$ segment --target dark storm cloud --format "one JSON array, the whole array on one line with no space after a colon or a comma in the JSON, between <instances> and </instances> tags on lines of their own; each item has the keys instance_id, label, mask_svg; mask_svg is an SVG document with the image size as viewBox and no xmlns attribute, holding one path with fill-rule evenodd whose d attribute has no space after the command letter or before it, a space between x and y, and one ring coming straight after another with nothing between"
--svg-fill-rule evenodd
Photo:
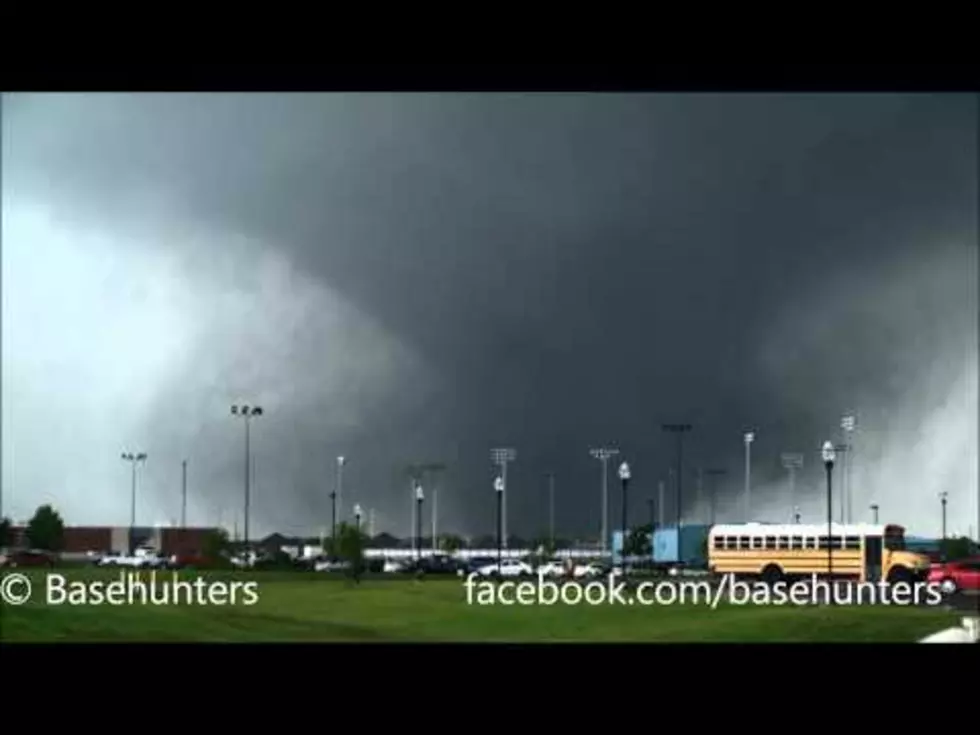
<instances>
[{"instance_id":1,"label":"dark storm cloud","mask_svg":"<svg viewBox=\"0 0 980 735\"><path fill-rule=\"evenodd\" d=\"M933 375L957 344L975 350L976 179L976 103L972 98L927 96L487 95L188 96L32 97L9 98L5 115L5 189L56 208L63 218L111 230L165 227L214 233L190 245L174 235L169 243L189 271L214 271L247 283L270 251L284 257L266 305L294 294L290 278L321 286L349 316L326 328L321 304L291 311L289 336L272 326L260 347L246 309L209 326L192 359L147 389L154 397L146 440L178 455L193 443L208 492L227 499L238 494L238 438L222 415L229 401L272 390L283 409L263 421L257 464L266 491L260 514L270 524L316 525L326 517L332 454L350 454L349 482L386 522L404 531L410 499L394 468L408 459L441 458L452 463L442 508L461 529L489 530L489 446L512 443L520 450L510 502L514 531L535 532L541 524L542 473L558 472L562 523L573 530L594 526L598 469L585 451L594 443L618 443L634 460L638 497L650 493L674 456L658 427L663 420L694 422L689 457L731 469L729 497L739 484L740 431L758 425L758 482L779 478L775 456L789 445L811 450L848 407L860 410L886 432L918 376ZM341 359L328 343L340 340L345 354L377 351L324 394L315 377ZM975 382L975 356L939 374L940 383ZM397 369L356 383L362 366L382 362ZM331 418L341 397L356 415L345 423ZM971 485L949 490L976 504L975 458ZM277 393L303 379L305 387L284 398ZM907 421L923 420L932 407L926 402ZM267 365L244 378L241 363ZM869 307L890 293L888 310ZM804 362L786 359L793 351L810 355ZM884 372L903 387L888 391ZM892 330L910 324L917 338Z\"/></svg>"}]
</instances>

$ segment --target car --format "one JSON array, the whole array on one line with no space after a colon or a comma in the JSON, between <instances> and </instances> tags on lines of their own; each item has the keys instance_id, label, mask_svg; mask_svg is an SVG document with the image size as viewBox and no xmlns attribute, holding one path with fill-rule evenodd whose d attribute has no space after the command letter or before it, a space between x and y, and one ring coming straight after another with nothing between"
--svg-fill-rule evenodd
<instances>
[{"instance_id":1,"label":"car","mask_svg":"<svg viewBox=\"0 0 980 735\"><path fill-rule=\"evenodd\" d=\"M485 577L496 576L508 577L529 576L534 575L534 570L528 563L515 559L508 559L502 561L499 565L495 562L477 569L476 573Z\"/></svg>"},{"instance_id":2,"label":"car","mask_svg":"<svg viewBox=\"0 0 980 735\"><path fill-rule=\"evenodd\" d=\"M351 566L349 562L325 557L315 559L313 566L314 571L319 572L341 572L349 570Z\"/></svg>"},{"instance_id":3,"label":"car","mask_svg":"<svg viewBox=\"0 0 980 735\"><path fill-rule=\"evenodd\" d=\"M55 563L55 557L51 553L41 550L21 550L10 552L6 558L5 565L9 567L53 567Z\"/></svg>"},{"instance_id":4,"label":"car","mask_svg":"<svg viewBox=\"0 0 980 735\"><path fill-rule=\"evenodd\" d=\"M928 582L938 584L941 591L945 594L950 595L962 591L969 591L973 592L980 591L980 556L966 559L943 563L935 564L931 567L928 576Z\"/></svg>"},{"instance_id":5,"label":"car","mask_svg":"<svg viewBox=\"0 0 980 735\"><path fill-rule=\"evenodd\" d=\"M383 573L399 573L403 572L408 564L406 560L389 559L384 560L382 569Z\"/></svg>"},{"instance_id":6,"label":"car","mask_svg":"<svg viewBox=\"0 0 980 735\"><path fill-rule=\"evenodd\" d=\"M601 576L604 572L603 566L593 563L587 563L583 564L579 564L574 567L573 576L576 578L591 578Z\"/></svg>"},{"instance_id":7,"label":"car","mask_svg":"<svg viewBox=\"0 0 980 735\"><path fill-rule=\"evenodd\" d=\"M569 566L564 560L558 559L552 559L538 566L536 572L539 575L550 577L559 577L568 575L569 571Z\"/></svg>"}]
</instances>

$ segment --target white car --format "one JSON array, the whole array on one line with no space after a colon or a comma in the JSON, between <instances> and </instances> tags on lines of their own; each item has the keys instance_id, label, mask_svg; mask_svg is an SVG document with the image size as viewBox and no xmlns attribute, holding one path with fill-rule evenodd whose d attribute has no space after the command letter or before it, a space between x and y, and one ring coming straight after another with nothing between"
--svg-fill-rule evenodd
<instances>
[{"instance_id":1,"label":"white car","mask_svg":"<svg viewBox=\"0 0 980 735\"><path fill-rule=\"evenodd\" d=\"M131 556L115 553L109 554L100 558L97 566L104 567L126 567L139 569L143 568L152 569L167 567L167 559L160 556L150 547L140 547L135 550Z\"/></svg>"},{"instance_id":2,"label":"white car","mask_svg":"<svg viewBox=\"0 0 980 735\"><path fill-rule=\"evenodd\" d=\"M577 578L583 578L596 577L602 575L602 569L598 566L591 563L576 565L573 572L573 576Z\"/></svg>"},{"instance_id":3,"label":"white car","mask_svg":"<svg viewBox=\"0 0 980 735\"><path fill-rule=\"evenodd\" d=\"M477 574L484 576L492 576L513 577L525 575L530 576L534 574L534 569L528 564L519 560L504 560L499 566L495 563L477 569Z\"/></svg>"},{"instance_id":4,"label":"white car","mask_svg":"<svg viewBox=\"0 0 980 735\"><path fill-rule=\"evenodd\" d=\"M383 566L383 573L399 573L403 571L406 565L405 562L393 559L385 559Z\"/></svg>"},{"instance_id":5,"label":"white car","mask_svg":"<svg viewBox=\"0 0 980 735\"><path fill-rule=\"evenodd\" d=\"M547 577L556 577L565 576L568 572L568 566L563 561L555 559L538 566L537 570L537 574Z\"/></svg>"}]
</instances>

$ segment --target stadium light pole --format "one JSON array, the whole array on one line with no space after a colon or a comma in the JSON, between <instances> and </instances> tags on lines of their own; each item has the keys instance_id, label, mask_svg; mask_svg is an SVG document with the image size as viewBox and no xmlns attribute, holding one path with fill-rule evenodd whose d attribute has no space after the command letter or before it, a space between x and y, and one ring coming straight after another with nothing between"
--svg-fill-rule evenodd
<instances>
[{"instance_id":1,"label":"stadium light pole","mask_svg":"<svg viewBox=\"0 0 980 735\"><path fill-rule=\"evenodd\" d=\"M803 467L804 455L800 453L783 453L781 456L782 467L788 471L789 485L789 494L790 506L795 508L796 502L795 482L797 470Z\"/></svg>"},{"instance_id":2,"label":"stadium light pole","mask_svg":"<svg viewBox=\"0 0 980 735\"><path fill-rule=\"evenodd\" d=\"M870 510L872 511L873 523L877 525L879 522L879 504L870 504Z\"/></svg>"},{"instance_id":3,"label":"stadium light pole","mask_svg":"<svg viewBox=\"0 0 980 735\"><path fill-rule=\"evenodd\" d=\"M341 518L343 518L343 474L344 468L347 462L347 458L341 455L336 457L336 491L338 512Z\"/></svg>"},{"instance_id":4,"label":"stadium light pole","mask_svg":"<svg viewBox=\"0 0 980 735\"><path fill-rule=\"evenodd\" d=\"M336 491L331 491L329 495L331 502L331 557L335 556L337 551L336 542L337 520L337 495Z\"/></svg>"},{"instance_id":5,"label":"stadium light pole","mask_svg":"<svg viewBox=\"0 0 980 735\"><path fill-rule=\"evenodd\" d=\"M121 456L122 460L129 462L131 466L131 495L130 522L128 544L128 553L131 557L134 552L134 537L136 525L136 510L137 466L141 463L145 463L148 454L142 452L138 453L127 453L123 452Z\"/></svg>"},{"instance_id":6,"label":"stadium light pole","mask_svg":"<svg viewBox=\"0 0 980 735\"><path fill-rule=\"evenodd\" d=\"M549 543L553 553L555 544L555 473L548 473L548 492L549 514L548 522L549 534Z\"/></svg>"},{"instance_id":7,"label":"stadium light pole","mask_svg":"<svg viewBox=\"0 0 980 735\"><path fill-rule=\"evenodd\" d=\"M496 500L497 530L496 534L497 538L497 568L498 576L501 572L502 566L503 530L503 502L505 490L505 483L502 477L498 475L495 479L493 485L495 492Z\"/></svg>"},{"instance_id":8,"label":"stadium light pole","mask_svg":"<svg viewBox=\"0 0 980 735\"><path fill-rule=\"evenodd\" d=\"M622 531L620 551L622 569L625 574L626 568L626 548L628 533L628 512L627 507L628 491L628 486L631 476L631 471L628 463L625 461L619 465L618 474L621 482L622 494Z\"/></svg>"},{"instance_id":9,"label":"stadium light pole","mask_svg":"<svg viewBox=\"0 0 980 735\"><path fill-rule=\"evenodd\" d=\"M755 439L755 431L748 431L743 434L743 440L745 452L745 467L744 490L744 506L745 522L750 522L751 518L751 446Z\"/></svg>"},{"instance_id":10,"label":"stadium light pole","mask_svg":"<svg viewBox=\"0 0 980 735\"><path fill-rule=\"evenodd\" d=\"M941 505L941 543L942 561L946 562L947 532L947 511L948 493L944 491L939 494Z\"/></svg>"},{"instance_id":11,"label":"stadium light pole","mask_svg":"<svg viewBox=\"0 0 980 735\"><path fill-rule=\"evenodd\" d=\"M250 425L252 420L263 415L263 410L260 406L238 405L231 405L231 414L242 419L245 427L244 484L243 546L247 550L249 546L250 494L250 466L251 462L250 439Z\"/></svg>"},{"instance_id":12,"label":"stadium light pole","mask_svg":"<svg viewBox=\"0 0 980 735\"><path fill-rule=\"evenodd\" d=\"M355 503L353 508L353 512L355 520L355 527L359 535L361 531L361 523L363 514L360 504Z\"/></svg>"},{"instance_id":13,"label":"stadium light pole","mask_svg":"<svg viewBox=\"0 0 980 735\"><path fill-rule=\"evenodd\" d=\"M795 524L799 524L801 521L801 514L799 508L800 507L794 507L794 516L793 514L794 522Z\"/></svg>"},{"instance_id":14,"label":"stadium light pole","mask_svg":"<svg viewBox=\"0 0 980 735\"><path fill-rule=\"evenodd\" d=\"M499 447L491 450L491 458L494 464L499 467L503 486L502 495L500 496L501 506L501 525L502 542L505 548L508 543L507 510L507 503L506 499L507 491L507 472L508 464L516 460L517 455L515 449L510 447Z\"/></svg>"},{"instance_id":15,"label":"stadium light pole","mask_svg":"<svg viewBox=\"0 0 980 735\"><path fill-rule=\"evenodd\" d=\"M608 460L619 453L618 449L608 447L590 448L590 455L600 461L602 474L601 483L601 549L604 553L608 548L609 525L608 520L609 505L608 490Z\"/></svg>"},{"instance_id":16,"label":"stadium light pole","mask_svg":"<svg viewBox=\"0 0 980 735\"><path fill-rule=\"evenodd\" d=\"M726 470L718 468L712 468L707 470L705 474L714 479L710 484L710 507L709 522L713 526L716 522L716 508L717 486L717 479L727 474Z\"/></svg>"},{"instance_id":17,"label":"stadium light pole","mask_svg":"<svg viewBox=\"0 0 980 735\"><path fill-rule=\"evenodd\" d=\"M690 432L693 428L691 424L681 423L663 424L661 429L666 432L675 434L677 439L677 458L676 481L676 522L679 534L682 521L683 495L682 487L683 467L683 438L685 433Z\"/></svg>"},{"instance_id":18,"label":"stadium light pole","mask_svg":"<svg viewBox=\"0 0 980 735\"><path fill-rule=\"evenodd\" d=\"M847 509L844 484L846 477L846 473L841 472L841 487L838 494L840 498L839 508L840 512L840 524L847 523ZM845 443L839 443L834 446L836 454L840 455L842 463L845 469L848 463L849 446Z\"/></svg>"},{"instance_id":19,"label":"stadium light pole","mask_svg":"<svg viewBox=\"0 0 980 735\"><path fill-rule=\"evenodd\" d=\"M843 416L841 420L841 426L844 436L845 454L843 458L844 464L842 479L842 494L845 505L845 522L851 522L853 505L853 475L854 453L853 437L856 426L856 418L851 412Z\"/></svg>"},{"instance_id":20,"label":"stadium light pole","mask_svg":"<svg viewBox=\"0 0 980 735\"><path fill-rule=\"evenodd\" d=\"M416 516L416 535L417 539L416 546L416 561L419 562L421 558L422 538L422 516L424 497L424 492L421 483L417 483L415 489L415 495L417 511Z\"/></svg>"},{"instance_id":21,"label":"stadium light pole","mask_svg":"<svg viewBox=\"0 0 980 735\"><path fill-rule=\"evenodd\" d=\"M832 533L833 515L832 492L832 478L833 468L836 457L836 451L833 443L829 441L825 441L822 448L822 458L825 466L826 478L827 520L827 545L828 579L832 584L833 567L832 560Z\"/></svg>"}]
</instances>

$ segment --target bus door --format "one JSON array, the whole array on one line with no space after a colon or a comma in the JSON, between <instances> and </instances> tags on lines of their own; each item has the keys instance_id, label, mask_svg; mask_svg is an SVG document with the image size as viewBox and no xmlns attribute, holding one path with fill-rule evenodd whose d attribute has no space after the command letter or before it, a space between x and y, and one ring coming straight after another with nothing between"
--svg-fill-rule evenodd
<instances>
[{"instance_id":1,"label":"bus door","mask_svg":"<svg viewBox=\"0 0 980 735\"><path fill-rule=\"evenodd\" d=\"M866 536L864 539L864 581L875 583L881 581L882 571L883 540L881 536Z\"/></svg>"}]
</instances>

